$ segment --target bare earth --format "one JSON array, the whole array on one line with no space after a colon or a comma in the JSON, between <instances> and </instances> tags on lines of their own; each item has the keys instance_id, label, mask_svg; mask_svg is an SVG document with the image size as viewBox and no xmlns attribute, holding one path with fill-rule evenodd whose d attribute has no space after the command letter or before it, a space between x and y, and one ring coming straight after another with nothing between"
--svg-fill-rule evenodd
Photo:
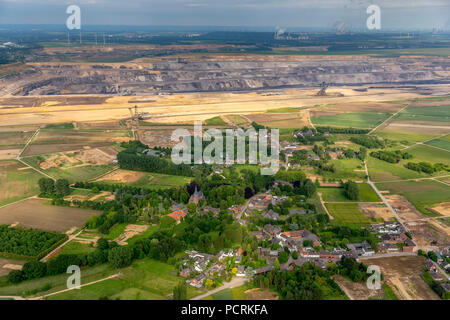
<instances>
[{"instance_id":1,"label":"bare earth","mask_svg":"<svg viewBox=\"0 0 450 320\"><path fill-rule=\"evenodd\" d=\"M400 257L393 257L373 259L374 260L367 259L363 262L367 265L376 265L380 267L385 280L400 300L435 300L439 299L437 296L420 277L423 272L423 267L425 263L426 259L420 256L404 256Z\"/></svg>"},{"instance_id":2,"label":"bare earth","mask_svg":"<svg viewBox=\"0 0 450 320\"><path fill-rule=\"evenodd\" d=\"M93 215L100 215L102 212L77 208L53 206L44 204L49 200L35 199L29 199L0 209L0 224L5 224L10 225L15 223L17 227L38 229L48 231L63 233L74 227L82 227L89 218Z\"/></svg>"}]
</instances>

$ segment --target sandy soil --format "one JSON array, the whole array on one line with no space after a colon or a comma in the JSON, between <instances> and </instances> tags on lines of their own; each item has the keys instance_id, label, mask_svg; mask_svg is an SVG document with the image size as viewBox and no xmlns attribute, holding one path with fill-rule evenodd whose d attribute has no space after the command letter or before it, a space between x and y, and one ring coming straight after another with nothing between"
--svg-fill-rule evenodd
<instances>
[{"instance_id":1,"label":"sandy soil","mask_svg":"<svg viewBox=\"0 0 450 320\"><path fill-rule=\"evenodd\" d=\"M437 296L420 277L423 272L423 267L425 263L425 258L418 256L403 256L401 257L393 257L373 259L374 260L367 259L363 262L367 265L376 265L380 267L384 277L384 279L393 290L399 299L406 300L434 300L439 299Z\"/></svg>"},{"instance_id":2,"label":"sandy soil","mask_svg":"<svg viewBox=\"0 0 450 320\"><path fill-rule=\"evenodd\" d=\"M432 208L432 209L436 211L440 214L446 216L450 216L450 202L443 202L445 203L440 203L440 204Z\"/></svg>"},{"instance_id":3,"label":"sandy soil","mask_svg":"<svg viewBox=\"0 0 450 320\"><path fill-rule=\"evenodd\" d=\"M6 275L12 270L21 270L23 265L26 261L15 260L0 258L0 276L2 276Z\"/></svg>"},{"instance_id":4,"label":"sandy soil","mask_svg":"<svg viewBox=\"0 0 450 320\"><path fill-rule=\"evenodd\" d=\"M393 213L387 207L382 204L375 204L362 203L358 204L359 209L361 210L363 214L370 218L381 218L386 221L392 220L394 217Z\"/></svg>"},{"instance_id":5,"label":"sandy soil","mask_svg":"<svg viewBox=\"0 0 450 320\"><path fill-rule=\"evenodd\" d=\"M124 231L124 233L117 237L114 241L115 241L120 245L127 245L127 240L147 230L149 226L147 225L142 225L131 224L127 225Z\"/></svg>"},{"instance_id":6,"label":"sandy soil","mask_svg":"<svg viewBox=\"0 0 450 320\"><path fill-rule=\"evenodd\" d=\"M144 176L147 174L141 172L124 170L120 169L112 172L104 176L97 180L98 181L108 181L120 183L132 183L138 181Z\"/></svg>"},{"instance_id":7,"label":"sandy soil","mask_svg":"<svg viewBox=\"0 0 450 320\"><path fill-rule=\"evenodd\" d=\"M70 96L73 100L76 96L81 100L70 105L59 105L53 102L50 108L45 101L55 101L54 97L43 96L37 97L17 97L0 100L0 126L70 122L98 121L117 120L129 117L129 108L135 105L134 99L141 98L151 102L143 102L139 104L141 112L147 112L152 115L151 122L170 122L174 123L205 119L222 114L259 113L282 107L311 107L317 105L340 103L356 103L399 100L420 97L417 93L410 93L397 89L371 89L367 92L356 92L350 87L344 88L333 88L333 90L343 93L344 97L331 96L327 97L315 97L316 89L280 90L272 90L276 95L269 95L265 92L235 93L224 92L218 93L208 93L176 94L172 95L136 97L132 98L124 96L110 96L100 105L97 100L90 104L89 99L95 99L97 95ZM33 100L32 107L28 106L27 99ZM20 104L14 100L19 98Z\"/></svg>"}]
</instances>

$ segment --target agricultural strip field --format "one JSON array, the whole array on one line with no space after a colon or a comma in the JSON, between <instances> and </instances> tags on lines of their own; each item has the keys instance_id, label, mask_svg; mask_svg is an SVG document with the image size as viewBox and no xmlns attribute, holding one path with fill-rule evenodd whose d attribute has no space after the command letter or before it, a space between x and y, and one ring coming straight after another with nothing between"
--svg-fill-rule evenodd
<instances>
[{"instance_id":1,"label":"agricultural strip field","mask_svg":"<svg viewBox=\"0 0 450 320\"><path fill-rule=\"evenodd\" d=\"M442 105L444 106L414 107L410 107L403 110L397 115L396 114L395 119L405 121L419 121L444 122L450 122L450 105Z\"/></svg>"},{"instance_id":2,"label":"agricultural strip field","mask_svg":"<svg viewBox=\"0 0 450 320\"><path fill-rule=\"evenodd\" d=\"M11 266L21 266L26 262L21 260L16 260L0 258L0 277L7 275L11 270Z\"/></svg>"},{"instance_id":3,"label":"agricultural strip field","mask_svg":"<svg viewBox=\"0 0 450 320\"><path fill-rule=\"evenodd\" d=\"M0 161L0 206L2 206L29 197L33 196L39 193L38 180L43 176L32 169L27 167L16 161Z\"/></svg>"},{"instance_id":4,"label":"agricultural strip field","mask_svg":"<svg viewBox=\"0 0 450 320\"><path fill-rule=\"evenodd\" d=\"M336 219L332 222L338 225L344 225L352 227L358 227L366 225L372 222L365 216L362 213L358 208L358 203L327 203L326 206L329 212L329 213Z\"/></svg>"},{"instance_id":5,"label":"agricultural strip field","mask_svg":"<svg viewBox=\"0 0 450 320\"><path fill-rule=\"evenodd\" d=\"M0 208L0 224L9 224L7 225L18 223L18 226L24 228L30 228L63 233L74 227L82 227L89 218L93 215L100 215L102 212L69 207L63 207L48 205L45 203L49 200L35 199L29 199L24 201L10 205L6 207Z\"/></svg>"},{"instance_id":6,"label":"agricultural strip field","mask_svg":"<svg viewBox=\"0 0 450 320\"><path fill-rule=\"evenodd\" d=\"M329 115L317 116L313 116L311 119L312 123L317 126L345 127L361 128L365 128L369 129L374 128L391 116L391 113L367 112L359 112L355 113L345 113Z\"/></svg>"},{"instance_id":7,"label":"agricultural strip field","mask_svg":"<svg viewBox=\"0 0 450 320\"><path fill-rule=\"evenodd\" d=\"M398 194L403 196L409 200L419 211L429 216L430 212L426 209L432 207L436 204L444 202L450 202L450 186L447 186L439 182L431 180L422 180L418 181L407 181L384 183L377 183L378 190L387 190L392 194Z\"/></svg>"},{"instance_id":8,"label":"agricultural strip field","mask_svg":"<svg viewBox=\"0 0 450 320\"><path fill-rule=\"evenodd\" d=\"M410 144L431 140L449 132L450 128L444 128L436 126L418 126L412 123L402 123L394 121L389 123L389 125L385 127L381 127L375 131L375 135L388 139L392 140L408 142Z\"/></svg>"},{"instance_id":9,"label":"agricultural strip field","mask_svg":"<svg viewBox=\"0 0 450 320\"><path fill-rule=\"evenodd\" d=\"M412 162L419 162L423 161L433 163L441 163L446 164L450 166L450 150L448 151L438 149L434 148L424 145L418 145L408 149L407 152L413 155L413 159L409 160Z\"/></svg>"},{"instance_id":10,"label":"agricultural strip field","mask_svg":"<svg viewBox=\"0 0 450 320\"><path fill-rule=\"evenodd\" d=\"M350 200L345 196L343 188L323 187L318 189L318 193L322 193L323 200L326 202L381 202L381 201L373 189L368 184L364 183L358 183L357 185L359 190L360 198L356 201Z\"/></svg>"},{"instance_id":11,"label":"agricultural strip field","mask_svg":"<svg viewBox=\"0 0 450 320\"><path fill-rule=\"evenodd\" d=\"M128 141L130 140L129 131L125 130L85 130L63 129L42 129L39 134L28 147L23 154L23 157L60 152L79 150L88 147L92 148L108 146L114 143Z\"/></svg>"},{"instance_id":12,"label":"agricultural strip field","mask_svg":"<svg viewBox=\"0 0 450 320\"><path fill-rule=\"evenodd\" d=\"M168 188L176 186L183 186L187 184L192 180L188 177L167 175L155 173L150 173L126 170L119 169L112 172L104 176L97 181L102 183L115 184L125 184L137 187L152 188Z\"/></svg>"},{"instance_id":13,"label":"agricultural strip field","mask_svg":"<svg viewBox=\"0 0 450 320\"><path fill-rule=\"evenodd\" d=\"M368 168L370 177L374 182L389 181L409 179L422 178L429 177L429 175L408 169L400 164L394 164L384 161L370 157L369 157L367 161Z\"/></svg>"},{"instance_id":14,"label":"agricultural strip field","mask_svg":"<svg viewBox=\"0 0 450 320\"><path fill-rule=\"evenodd\" d=\"M111 164L97 165L91 165L87 164L69 167L53 167L46 169L41 168L40 164L50 157L50 155L33 156L31 157L22 158L22 161L35 168L43 172L56 179L67 179L71 183L82 181L90 180L98 177L114 169L115 165Z\"/></svg>"},{"instance_id":15,"label":"agricultural strip field","mask_svg":"<svg viewBox=\"0 0 450 320\"><path fill-rule=\"evenodd\" d=\"M174 266L150 259L146 259L136 261L129 267L118 270L123 274L120 278L108 280L99 283L84 287L79 290L74 290L49 297L50 300L88 300L97 300L101 298L128 300L165 300L169 299L173 289L182 279L176 275L176 271ZM188 299L204 292L188 286Z\"/></svg>"},{"instance_id":16,"label":"agricultural strip field","mask_svg":"<svg viewBox=\"0 0 450 320\"><path fill-rule=\"evenodd\" d=\"M450 135L449 135L429 141L425 142L426 145L428 145L444 149L450 152Z\"/></svg>"}]
</instances>

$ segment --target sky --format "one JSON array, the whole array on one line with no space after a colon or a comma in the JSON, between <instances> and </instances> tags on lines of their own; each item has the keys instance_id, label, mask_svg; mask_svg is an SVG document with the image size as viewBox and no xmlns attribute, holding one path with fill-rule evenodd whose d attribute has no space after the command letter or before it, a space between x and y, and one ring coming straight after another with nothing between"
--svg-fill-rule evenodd
<instances>
[{"instance_id":1,"label":"sky","mask_svg":"<svg viewBox=\"0 0 450 320\"><path fill-rule=\"evenodd\" d=\"M76 1L56 0L0 0L0 24L64 24L68 16L65 9L72 4L80 6L82 25L136 25L159 26L227 26L260 27L302 28L332 28L337 25L350 30L365 27L368 16L366 10L369 5L376 4L381 8L381 25L384 30L401 29L450 29L450 0L80 0Z\"/></svg>"}]
</instances>

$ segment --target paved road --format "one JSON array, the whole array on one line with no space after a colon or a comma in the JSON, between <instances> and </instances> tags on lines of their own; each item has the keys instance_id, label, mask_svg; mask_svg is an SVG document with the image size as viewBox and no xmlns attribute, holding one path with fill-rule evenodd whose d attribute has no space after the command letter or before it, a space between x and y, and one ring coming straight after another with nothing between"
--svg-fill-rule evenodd
<instances>
[{"instance_id":1,"label":"paved road","mask_svg":"<svg viewBox=\"0 0 450 320\"><path fill-rule=\"evenodd\" d=\"M225 289L229 288L229 289L243 285L245 282L249 280L248 278L244 277L234 277L230 282L226 283L221 287L211 290L204 294L195 297L190 300L200 300L206 297Z\"/></svg>"},{"instance_id":2,"label":"paved road","mask_svg":"<svg viewBox=\"0 0 450 320\"><path fill-rule=\"evenodd\" d=\"M84 228L77 233L78 234L73 235L69 235L69 236L68 240L63 243L59 246L53 250L47 255L40 260L41 262L45 262L50 258L58 251L64 246L68 243L70 242L83 232Z\"/></svg>"}]
</instances>

